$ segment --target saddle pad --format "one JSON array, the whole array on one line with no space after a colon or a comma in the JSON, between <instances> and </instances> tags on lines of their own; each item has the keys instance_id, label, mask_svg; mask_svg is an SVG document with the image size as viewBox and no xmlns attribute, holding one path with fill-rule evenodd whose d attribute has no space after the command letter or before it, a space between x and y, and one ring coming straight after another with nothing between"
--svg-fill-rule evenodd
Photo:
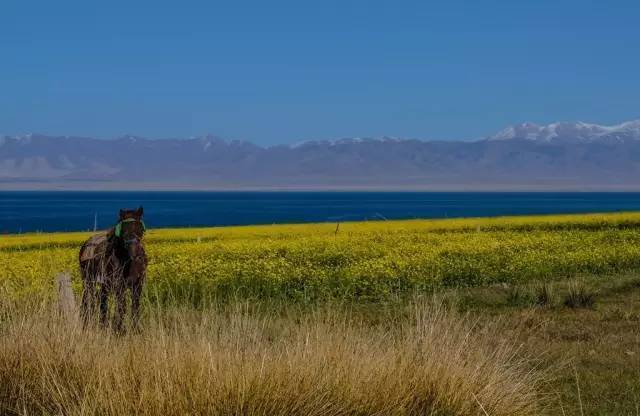
<instances>
[{"instance_id":1,"label":"saddle pad","mask_svg":"<svg viewBox=\"0 0 640 416\"><path fill-rule=\"evenodd\" d=\"M97 257L101 257L105 255L108 243L108 239L106 234L97 234L93 236L85 243L80 260L85 261L91 260Z\"/></svg>"}]
</instances>

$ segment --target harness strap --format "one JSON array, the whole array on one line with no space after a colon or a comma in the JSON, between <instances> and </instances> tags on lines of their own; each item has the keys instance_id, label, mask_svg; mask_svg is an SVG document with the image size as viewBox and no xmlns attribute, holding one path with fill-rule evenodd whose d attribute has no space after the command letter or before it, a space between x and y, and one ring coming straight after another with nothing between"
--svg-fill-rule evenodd
<instances>
[{"instance_id":1,"label":"harness strap","mask_svg":"<svg viewBox=\"0 0 640 416\"><path fill-rule=\"evenodd\" d=\"M120 238L122 233L122 223L134 222L138 221L140 222L142 226L143 232L146 231L146 227L144 222L143 220L139 220L132 218L128 218L123 220L119 221L115 227L114 234L116 237Z\"/></svg>"}]
</instances>

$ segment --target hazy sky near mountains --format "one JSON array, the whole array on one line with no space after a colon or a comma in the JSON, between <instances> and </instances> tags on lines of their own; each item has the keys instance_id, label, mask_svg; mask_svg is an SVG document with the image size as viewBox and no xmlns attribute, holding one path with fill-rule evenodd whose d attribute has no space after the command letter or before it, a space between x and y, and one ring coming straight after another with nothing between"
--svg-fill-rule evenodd
<instances>
[{"instance_id":1,"label":"hazy sky near mountains","mask_svg":"<svg viewBox=\"0 0 640 416\"><path fill-rule=\"evenodd\" d=\"M1 0L0 5L0 134L38 133L108 137L130 134L156 138L201 135L209 132L227 138L245 139L260 144L287 143L310 139L385 135L429 139L470 139L491 134L507 125L527 120L544 123L560 120L578 120L609 124L640 117L640 1L315 1L172 1L49 1Z\"/></svg>"}]
</instances>

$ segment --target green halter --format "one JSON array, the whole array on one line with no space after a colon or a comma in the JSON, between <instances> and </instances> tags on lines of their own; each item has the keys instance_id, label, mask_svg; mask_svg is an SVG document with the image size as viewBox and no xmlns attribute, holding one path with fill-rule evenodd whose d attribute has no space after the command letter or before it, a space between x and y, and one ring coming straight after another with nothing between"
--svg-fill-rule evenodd
<instances>
[{"instance_id":1,"label":"green halter","mask_svg":"<svg viewBox=\"0 0 640 416\"><path fill-rule=\"evenodd\" d=\"M137 219L133 218L129 218L119 221L115 227L114 234L117 237L121 237L122 231L122 223L134 222L138 221ZM142 226L143 232L146 231L146 227L143 220L139 220Z\"/></svg>"}]
</instances>

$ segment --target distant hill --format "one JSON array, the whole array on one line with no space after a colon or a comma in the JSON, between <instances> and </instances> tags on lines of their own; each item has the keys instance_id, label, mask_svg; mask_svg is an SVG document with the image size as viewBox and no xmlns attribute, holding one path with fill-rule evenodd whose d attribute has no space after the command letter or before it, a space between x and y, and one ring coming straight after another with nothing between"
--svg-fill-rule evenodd
<instances>
[{"instance_id":1,"label":"distant hill","mask_svg":"<svg viewBox=\"0 0 640 416\"><path fill-rule=\"evenodd\" d=\"M227 141L211 136L195 138L154 140L130 136L109 140L78 137L55 137L33 134L14 137L0 137L0 189L272 189L276 188L299 189L371 189L498 190L565 189L640 190L640 120L609 126L581 123L555 123L544 126L528 123L512 126L490 137L475 141L427 141L392 138L352 138L265 147L242 141Z\"/></svg>"}]
</instances>

